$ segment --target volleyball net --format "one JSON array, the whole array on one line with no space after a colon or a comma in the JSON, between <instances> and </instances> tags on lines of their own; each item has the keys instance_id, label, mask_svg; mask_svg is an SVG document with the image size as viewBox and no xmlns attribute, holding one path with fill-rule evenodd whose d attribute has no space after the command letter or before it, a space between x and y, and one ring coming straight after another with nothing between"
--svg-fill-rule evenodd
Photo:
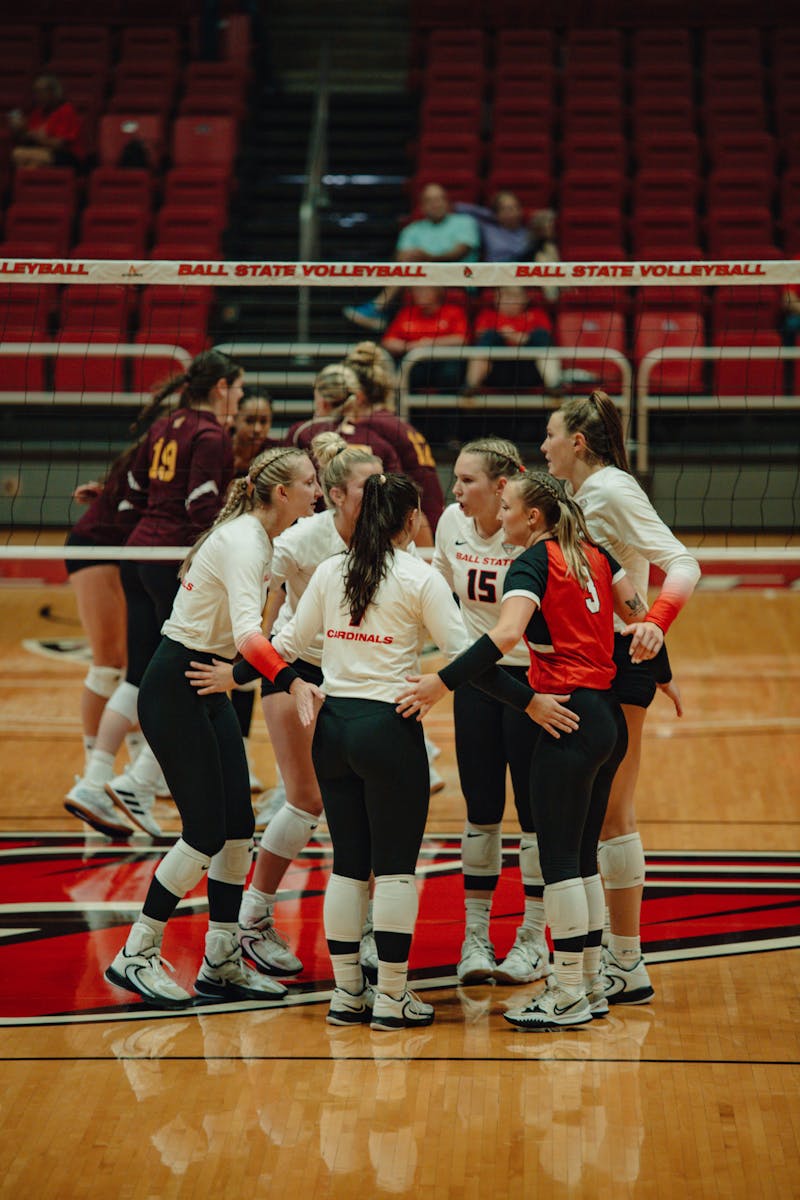
<instances>
[{"instance_id":1,"label":"volleyball net","mask_svg":"<svg viewBox=\"0 0 800 1200\"><path fill-rule=\"evenodd\" d=\"M155 387L204 348L218 347L243 365L249 392L270 395L273 440L314 415L314 381L320 368L343 359L360 340L383 345L397 410L429 440L446 492L459 443L491 433L516 441L528 465L538 465L547 416L564 398L602 388L616 400L626 430L632 466L663 519L709 556L769 554L772 561L800 562L800 348L792 343L800 321L800 261L599 261L499 264L477 263L83 261L74 260L0 260L0 520L3 557L59 558L60 537L84 511L72 498L79 484L102 479L116 456L131 442L130 428Z\"/></svg>"}]
</instances>

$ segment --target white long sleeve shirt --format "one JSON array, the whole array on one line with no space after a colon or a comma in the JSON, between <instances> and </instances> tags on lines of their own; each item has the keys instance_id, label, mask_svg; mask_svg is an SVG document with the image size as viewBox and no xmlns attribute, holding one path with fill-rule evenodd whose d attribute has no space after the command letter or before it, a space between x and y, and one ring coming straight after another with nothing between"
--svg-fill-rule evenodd
<instances>
[{"instance_id":1,"label":"white long sleeve shirt","mask_svg":"<svg viewBox=\"0 0 800 1200\"><path fill-rule=\"evenodd\" d=\"M650 563L658 566L666 575L662 590L681 606L690 597L700 576L700 569L696 559L662 521L637 481L629 474L613 466L606 466L588 476L574 495L574 501L581 507L591 537L609 551L625 570L642 599L647 597ZM615 614L615 629L622 629L625 623Z\"/></svg>"},{"instance_id":2,"label":"white long sleeve shirt","mask_svg":"<svg viewBox=\"0 0 800 1200\"><path fill-rule=\"evenodd\" d=\"M285 586L286 598L275 620L272 631L274 637L289 623L297 609L298 603L320 563L347 550L347 545L341 537L334 522L335 511L328 510L300 520L277 538L273 547L270 586L272 590ZM323 639L322 632L302 657L317 666L321 662Z\"/></svg>"},{"instance_id":3,"label":"white long sleeve shirt","mask_svg":"<svg viewBox=\"0 0 800 1200\"><path fill-rule=\"evenodd\" d=\"M316 638L322 633L323 643L321 663L326 693L332 696L371 699L392 704L406 685L406 676L419 673L418 648L426 630L449 660L471 644L458 609L445 580L425 562L401 549L391 555L386 574L360 625L352 626L344 598L345 553L329 559L318 567L301 598L292 621L273 639L274 648L288 661L307 658Z\"/></svg>"},{"instance_id":4,"label":"white long sleeve shirt","mask_svg":"<svg viewBox=\"0 0 800 1200\"><path fill-rule=\"evenodd\" d=\"M215 528L195 555L177 593L170 616L162 627L162 633L189 648L232 659L250 635L261 634L263 613L270 576L272 545L261 523L253 514L244 514Z\"/></svg>"},{"instance_id":5,"label":"white long sleeve shirt","mask_svg":"<svg viewBox=\"0 0 800 1200\"><path fill-rule=\"evenodd\" d=\"M437 526L432 564L443 576L458 599L464 624L472 641L489 632L499 620L502 601L504 580L511 563L523 553L524 547L504 543L502 528L489 538L484 538L478 533L474 519L465 515L456 503L446 508ZM499 661L504 665L529 668L531 658L523 640Z\"/></svg>"}]
</instances>

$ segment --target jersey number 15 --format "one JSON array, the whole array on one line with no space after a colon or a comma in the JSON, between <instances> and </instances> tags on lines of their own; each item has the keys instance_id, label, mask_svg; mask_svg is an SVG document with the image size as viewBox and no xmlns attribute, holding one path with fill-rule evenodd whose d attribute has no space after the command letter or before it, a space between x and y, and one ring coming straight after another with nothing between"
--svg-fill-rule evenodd
<instances>
[{"instance_id":1,"label":"jersey number 15","mask_svg":"<svg viewBox=\"0 0 800 1200\"><path fill-rule=\"evenodd\" d=\"M469 600L495 604L497 598L496 593L496 584L497 572L484 570L470 569L467 574L467 594Z\"/></svg>"}]
</instances>

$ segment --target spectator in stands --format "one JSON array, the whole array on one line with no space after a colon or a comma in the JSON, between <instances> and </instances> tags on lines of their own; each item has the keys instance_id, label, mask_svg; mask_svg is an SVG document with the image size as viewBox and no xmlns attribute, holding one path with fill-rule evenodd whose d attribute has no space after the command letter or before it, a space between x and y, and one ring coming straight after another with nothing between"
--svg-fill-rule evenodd
<instances>
[{"instance_id":1,"label":"spectator in stands","mask_svg":"<svg viewBox=\"0 0 800 1200\"><path fill-rule=\"evenodd\" d=\"M556 217L554 210L545 208L533 213L530 222L531 245L530 256L533 261L542 263L557 262L561 260L561 255L555 239ZM558 301L560 293L559 289L554 287L547 287L542 289L544 297L548 303L554 304Z\"/></svg>"},{"instance_id":2,"label":"spectator in stands","mask_svg":"<svg viewBox=\"0 0 800 1200\"><path fill-rule=\"evenodd\" d=\"M395 358L401 358L412 348L426 346L464 346L469 340L466 310L462 305L447 299L444 288L421 287L409 290L406 301L387 329L382 344ZM457 389L462 379L463 364L459 357L444 360L419 362L411 368L410 382L411 387L432 387L448 390Z\"/></svg>"},{"instance_id":3,"label":"spectator in stands","mask_svg":"<svg viewBox=\"0 0 800 1200\"><path fill-rule=\"evenodd\" d=\"M19 109L9 112L8 121L16 144L11 154L16 166L26 168L46 166L79 166L82 159L81 136L81 120L74 106L64 99L62 86L55 76L46 74L37 78L33 86L34 106L26 117Z\"/></svg>"},{"instance_id":4,"label":"spectator in stands","mask_svg":"<svg viewBox=\"0 0 800 1200\"><path fill-rule=\"evenodd\" d=\"M552 345L552 323L548 313L540 303L530 303L529 293L525 288L514 286L500 287L481 309L475 323L475 345L491 347L548 347ZM490 375L513 386L524 382L530 386L558 387L560 372L558 363L541 359L519 363L506 361L493 364L487 359L469 359L467 367L466 384L462 394L468 397L475 396ZM534 370L524 371L525 365Z\"/></svg>"},{"instance_id":5,"label":"spectator in stands","mask_svg":"<svg viewBox=\"0 0 800 1200\"><path fill-rule=\"evenodd\" d=\"M488 207L459 202L454 205L456 212L468 214L474 217L478 224L481 236L481 247L482 259L488 262L510 262L527 261L531 254L532 231L525 224L523 207L515 193L505 190L493 194Z\"/></svg>"},{"instance_id":6,"label":"spectator in stands","mask_svg":"<svg viewBox=\"0 0 800 1200\"><path fill-rule=\"evenodd\" d=\"M792 346L797 344L798 334L800 334L800 285L788 285L783 289L782 300L782 336L784 345Z\"/></svg>"},{"instance_id":7,"label":"spectator in stands","mask_svg":"<svg viewBox=\"0 0 800 1200\"><path fill-rule=\"evenodd\" d=\"M478 224L473 217L465 213L452 212L446 189L437 184L429 184L420 193L419 204L423 219L413 221L402 230L396 248L395 260L399 262L477 262L481 239ZM390 310L397 299L400 287L386 287L373 299L357 307L346 307L343 313L349 320L362 327L374 331L383 331L389 322Z\"/></svg>"}]
</instances>

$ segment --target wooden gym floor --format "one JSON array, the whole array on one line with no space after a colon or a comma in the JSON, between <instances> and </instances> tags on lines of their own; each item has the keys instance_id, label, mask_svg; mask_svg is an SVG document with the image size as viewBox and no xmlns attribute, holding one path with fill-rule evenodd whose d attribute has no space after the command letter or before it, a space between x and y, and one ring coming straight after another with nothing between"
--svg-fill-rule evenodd
<instances>
[{"instance_id":1,"label":"wooden gym floor","mask_svg":"<svg viewBox=\"0 0 800 1200\"><path fill-rule=\"evenodd\" d=\"M69 587L21 584L0 589L0 766L0 914L0 1054L2 1122L0 1196L144 1200L199 1196L442 1197L465 1200L489 1197L800 1197L800 1003L800 594L791 588L699 592L670 635L671 656L688 712L679 723L661 696L649 716L639 793L641 830L653 867L645 918L656 996L651 1005L619 1009L587 1029L557 1034L522 1034L500 1016L536 988L454 987L459 928L456 841L462 821L449 715L443 705L428 721L447 787L432 800L422 884L420 986L438 1013L432 1028L393 1035L327 1027L324 1001L312 978L293 1005L146 1016L101 981L100 971L123 937L152 871L155 851L143 836L121 850L83 832L61 804L81 761L78 699L83 667L26 652L22 640L79 637ZM301 937L325 983L324 945L301 911L318 913L321 840L314 861L287 877L286 932ZM495 940L508 946L519 904L515 868L509 867ZM188 980L203 939L200 913L176 959L180 979ZM254 763L268 785L274 766L259 713L253 728ZM157 810L166 828L177 827L166 801Z\"/></svg>"}]
</instances>

